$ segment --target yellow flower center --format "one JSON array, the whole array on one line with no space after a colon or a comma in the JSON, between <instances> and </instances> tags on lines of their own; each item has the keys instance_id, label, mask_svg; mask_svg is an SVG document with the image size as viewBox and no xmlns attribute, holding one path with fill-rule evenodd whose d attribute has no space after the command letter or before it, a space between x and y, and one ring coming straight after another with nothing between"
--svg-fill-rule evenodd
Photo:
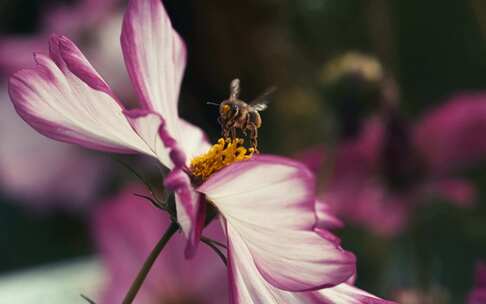
<instances>
[{"instance_id":1,"label":"yellow flower center","mask_svg":"<svg viewBox=\"0 0 486 304\"><path fill-rule=\"evenodd\" d=\"M204 154L196 157L191 161L190 170L193 175L202 179L203 180L207 179L210 175L216 172L234 162L250 159L256 151L252 148L247 149L243 146L244 140L240 138L230 139L231 138L225 139L221 138Z\"/></svg>"}]
</instances>

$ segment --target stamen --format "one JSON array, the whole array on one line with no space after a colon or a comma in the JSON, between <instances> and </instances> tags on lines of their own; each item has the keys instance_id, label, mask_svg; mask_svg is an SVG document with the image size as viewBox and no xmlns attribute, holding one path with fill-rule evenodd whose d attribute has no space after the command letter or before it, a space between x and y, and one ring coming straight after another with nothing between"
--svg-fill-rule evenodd
<instances>
[{"instance_id":1,"label":"stamen","mask_svg":"<svg viewBox=\"0 0 486 304\"><path fill-rule=\"evenodd\" d=\"M243 146L244 140L240 138L236 138L233 140L229 138L227 139L220 138L205 154L195 157L191 162L190 170L193 175L202 179L203 180L207 179L210 175L216 172L234 162L250 159L255 152L254 148L250 148L248 149Z\"/></svg>"}]
</instances>

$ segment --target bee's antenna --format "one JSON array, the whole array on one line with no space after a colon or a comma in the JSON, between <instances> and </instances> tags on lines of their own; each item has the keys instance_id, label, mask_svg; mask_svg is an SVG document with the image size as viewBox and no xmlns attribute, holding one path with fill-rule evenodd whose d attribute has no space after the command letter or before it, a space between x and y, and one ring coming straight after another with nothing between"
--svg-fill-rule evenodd
<instances>
[{"instance_id":1,"label":"bee's antenna","mask_svg":"<svg viewBox=\"0 0 486 304\"><path fill-rule=\"evenodd\" d=\"M206 104L211 105L219 106L219 104L211 102L207 102Z\"/></svg>"}]
</instances>

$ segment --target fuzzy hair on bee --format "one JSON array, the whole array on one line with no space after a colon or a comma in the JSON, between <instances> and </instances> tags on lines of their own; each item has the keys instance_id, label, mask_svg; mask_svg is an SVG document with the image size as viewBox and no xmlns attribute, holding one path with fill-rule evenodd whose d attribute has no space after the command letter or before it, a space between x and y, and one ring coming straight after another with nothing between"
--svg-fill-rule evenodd
<instances>
[{"instance_id":1,"label":"fuzzy hair on bee","mask_svg":"<svg viewBox=\"0 0 486 304\"><path fill-rule=\"evenodd\" d=\"M241 131L244 135L250 137L252 147L258 152L258 128L260 128L262 124L262 120L259 112L265 110L268 104L268 99L266 98L276 90L274 86L268 89L262 94L249 103L246 102L240 99L240 79L233 79L230 84L230 94L228 99L222 101L219 105L219 114L218 121L222 129L222 136L225 138L230 138L235 139L237 135L237 130Z\"/></svg>"}]
</instances>

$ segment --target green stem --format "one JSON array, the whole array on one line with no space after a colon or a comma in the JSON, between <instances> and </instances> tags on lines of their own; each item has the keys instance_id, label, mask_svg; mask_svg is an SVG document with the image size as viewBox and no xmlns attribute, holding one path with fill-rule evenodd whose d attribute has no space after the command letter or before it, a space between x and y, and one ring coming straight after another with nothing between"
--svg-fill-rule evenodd
<instances>
[{"instance_id":1,"label":"green stem","mask_svg":"<svg viewBox=\"0 0 486 304\"><path fill-rule=\"evenodd\" d=\"M124 299L122 303L125 304L131 304L136 296L144 281L154 263L158 256L170 239L179 228L178 224L173 221L162 237L151 252L144 263L137 276L133 282Z\"/></svg>"}]
</instances>

